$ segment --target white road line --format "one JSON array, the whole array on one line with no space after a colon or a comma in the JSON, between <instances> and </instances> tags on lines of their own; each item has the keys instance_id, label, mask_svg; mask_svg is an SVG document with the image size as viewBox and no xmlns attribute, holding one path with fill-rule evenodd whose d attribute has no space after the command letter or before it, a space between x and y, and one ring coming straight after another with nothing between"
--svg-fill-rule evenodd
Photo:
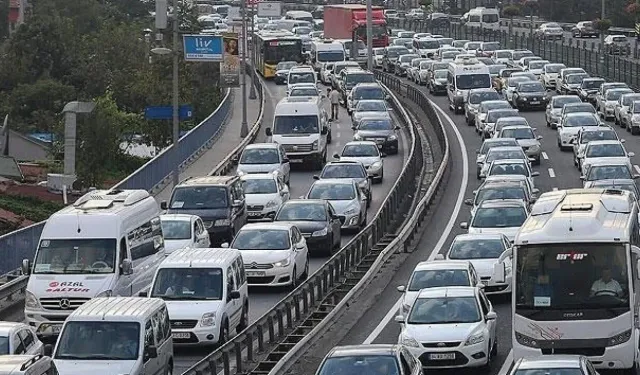
<instances>
[{"instance_id":1,"label":"white road line","mask_svg":"<svg viewBox=\"0 0 640 375\"><path fill-rule=\"evenodd\" d=\"M340 123L336 121L335 123L338 130L339 128L340 130L341 124Z\"/></svg>"},{"instance_id":2,"label":"white road line","mask_svg":"<svg viewBox=\"0 0 640 375\"><path fill-rule=\"evenodd\" d=\"M542 152L541 154L543 159L545 160L549 160L549 158L546 152Z\"/></svg>"},{"instance_id":3,"label":"white road line","mask_svg":"<svg viewBox=\"0 0 640 375\"><path fill-rule=\"evenodd\" d=\"M341 132L337 132L337 138L341 138Z\"/></svg>"},{"instance_id":4,"label":"white road line","mask_svg":"<svg viewBox=\"0 0 640 375\"><path fill-rule=\"evenodd\" d=\"M640 166L636 165L633 165L634 168L637 173L640 174Z\"/></svg>"},{"instance_id":5,"label":"white road line","mask_svg":"<svg viewBox=\"0 0 640 375\"><path fill-rule=\"evenodd\" d=\"M551 178L555 178L556 176L554 171L553 168L549 168L548 171L549 175Z\"/></svg>"},{"instance_id":6,"label":"white road line","mask_svg":"<svg viewBox=\"0 0 640 375\"><path fill-rule=\"evenodd\" d=\"M513 362L513 350L510 350L500 370L497 375L506 375L510 369L511 365Z\"/></svg>"},{"instance_id":7,"label":"white road line","mask_svg":"<svg viewBox=\"0 0 640 375\"><path fill-rule=\"evenodd\" d=\"M556 191L558 191L558 189L559 188L555 187L551 190Z\"/></svg>"},{"instance_id":8,"label":"white road line","mask_svg":"<svg viewBox=\"0 0 640 375\"><path fill-rule=\"evenodd\" d=\"M433 102L430 99L431 105L441 114L440 118L447 121L455 133L461 149L463 169L462 174L462 183L452 215L438 242L434 247L432 253L429 255L428 260L433 260L443 246L455 224L462 206L464 199L468 182L469 167L467 149L463 138L450 116ZM371 344L380 334L387 325L393 318L401 306L402 300L402 296L396 302L370 334L364 341L363 344Z\"/></svg>"}]
</instances>

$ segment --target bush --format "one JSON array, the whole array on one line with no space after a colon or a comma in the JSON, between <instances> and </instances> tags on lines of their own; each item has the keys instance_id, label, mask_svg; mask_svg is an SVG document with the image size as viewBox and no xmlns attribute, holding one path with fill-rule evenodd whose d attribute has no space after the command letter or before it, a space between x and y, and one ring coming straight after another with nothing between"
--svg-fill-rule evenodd
<instances>
[{"instance_id":1,"label":"bush","mask_svg":"<svg viewBox=\"0 0 640 375\"><path fill-rule=\"evenodd\" d=\"M63 208L64 204L60 202L45 201L30 197L9 195L0 195L0 208L24 217L29 220L36 222L45 220L54 213Z\"/></svg>"}]
</instances>

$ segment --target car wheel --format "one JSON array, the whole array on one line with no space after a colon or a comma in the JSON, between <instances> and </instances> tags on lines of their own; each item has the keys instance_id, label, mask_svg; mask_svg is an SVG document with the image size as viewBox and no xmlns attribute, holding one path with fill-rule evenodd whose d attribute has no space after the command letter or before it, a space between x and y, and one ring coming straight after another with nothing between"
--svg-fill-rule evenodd
<instances>
[{"instance_id":1,"label":"car wheel","mask_svg":"<svg viewBox=\"0 0 640 375\"><path fill-rule=\"evenodd\" d=\"M485 371L490 371L493 360L494 355L493 350L493 343L490 343L490 348L488 348L487 362L486 363L483 367Z\"/></svg>"},{"instance_id":2,"label":"car wheel","mask_svg":"<svg viewBox=\"0 0 640 375\"><path fill-rule=\"evenodd\" d=\"M332 142L332 135L331 131L329 131L327 137L327 143L331 144Z\"/></svg>"},{"instance_id":3,"label":"car wheel","mask_svg":"<svg viewBox=\"0 0 640 375\"><path fill-rule=\"evenodd\" d=\"M309 267L310 262L309 260L309 256L307 255L305 263L305 267L300 279L302 280L306 280L308 278L309 274Z\"/></svg>"},{"instance_id":4,"label":"car wheel","mask_svg":"<svg viewBox=\"0 0 640 375\"><path fill-rule=\"evenodd\" d=\"M228 321L225 320L221 328L220 329L220 334L218 342L218 345L221 346L225 344L228 341L229 335Z\"/></svg>"},{"instance_id":5,"label":"car wheel","mask_svg":"<svg viewBox=\"0 0 640 375\"><path fill-rule=\"evenodd\" d=\"M294 266L291 276L290 275L291 281L290 287L292 290L295 289L298 285L298 280L299 280L297 276L297 268Z\"/></svg>"},{"instance_id":6,"label":"car wheel","mask_svg":"<svg viewBox=\"0 0 640 375\"><path fill-rule=\"evenodd\" d=\"M367 217L365 212L363 219L360 224L360 228L361 230L365 228L367 225Z\"/></svg>"},{"instance_id":7,"label":"car wheel","mask_svg":"<svg viewBox=\"0 0 640 375\"><path fill-rule=\"evenodd\" d=\"M493 345L491 352L493 357L497 356L498 352L498 345L497 336L496 339Z\"/></svg>"},{"instance_id":8,"label":"car wheel","mask_svg":"<svg viewBox=\"0 0 640 375\"><path fill-rule=\"evenodd\" d=\"M173 373L173 366L170 364L168 364L167 367L166 375L172 375Z\"/></svg>"},{"instance_id":9,"label":"car wheel","mask_svg":"<svg viewBox=\"0 0 640 375\"><path fill-rule=\"evenodd\" d=\"M249 306L249 302L247 301L243 306L242 312L241 315L241 319L237 327L236 326L236 331L238 334L244 330L248 326L249 318L248 314Z\"/></svg>"}]
</instances>

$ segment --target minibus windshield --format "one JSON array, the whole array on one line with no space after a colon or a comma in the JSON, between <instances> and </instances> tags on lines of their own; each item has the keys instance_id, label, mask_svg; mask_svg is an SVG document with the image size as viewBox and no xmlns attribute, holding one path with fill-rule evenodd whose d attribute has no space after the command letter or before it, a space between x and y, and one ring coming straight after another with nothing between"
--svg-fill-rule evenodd
<instances>
[{"instance_id":1,"label":"minibus windshield","mask_svg":"<svg viewBox=\"0 0 640 375\"><path fill-rule=\"evenodd\" d=\"M221 300L223 295L222 269L218 268L159 268L151 290L151 297L169 300Z\"/></svg>"},{"instance_id":2,"label":"minibus windshield","mask_svg":"<svg viewBox=\"0 0 640 375\"><path fill-rule=\"evenodd\" d=\"M61 360L138 360L140 347L140 324L136 322L108 321L71 321L66 323L60 337L54 359Z\"/></svg>"},{"instance_id":3,"label":"minibus windshield","mask_svg":"<svg viewBox=\"0 0 640 375\"><path fill-rule=\"evenodd\" d=\"M116 253L116 239L42 239L36 257L33 272L35 274L106 274L114 272L114 268Z\"/></svg>"}]
</instances>

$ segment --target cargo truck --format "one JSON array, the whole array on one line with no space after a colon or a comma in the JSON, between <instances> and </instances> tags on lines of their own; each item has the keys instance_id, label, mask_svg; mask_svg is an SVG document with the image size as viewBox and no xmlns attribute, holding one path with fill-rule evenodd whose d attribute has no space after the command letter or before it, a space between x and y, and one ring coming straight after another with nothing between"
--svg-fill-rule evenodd
<instances>
[{"instance_id":1,"label":"cargo truck","mask_svg":"<svg viewBox=\"0 0 640 375\"><path fill-rule=\"evenodd\" d=\"M336 40L352 40L354 36L366 44L367 40L366 25L366 6L358 4L342 4L338 5L328 5L324 6L324 37ZM373 29L372 38L373 47L386 47L388 44L388 35L386 21L383 7L374 6L372 12Z\"/></svg>"}]
</instances>

